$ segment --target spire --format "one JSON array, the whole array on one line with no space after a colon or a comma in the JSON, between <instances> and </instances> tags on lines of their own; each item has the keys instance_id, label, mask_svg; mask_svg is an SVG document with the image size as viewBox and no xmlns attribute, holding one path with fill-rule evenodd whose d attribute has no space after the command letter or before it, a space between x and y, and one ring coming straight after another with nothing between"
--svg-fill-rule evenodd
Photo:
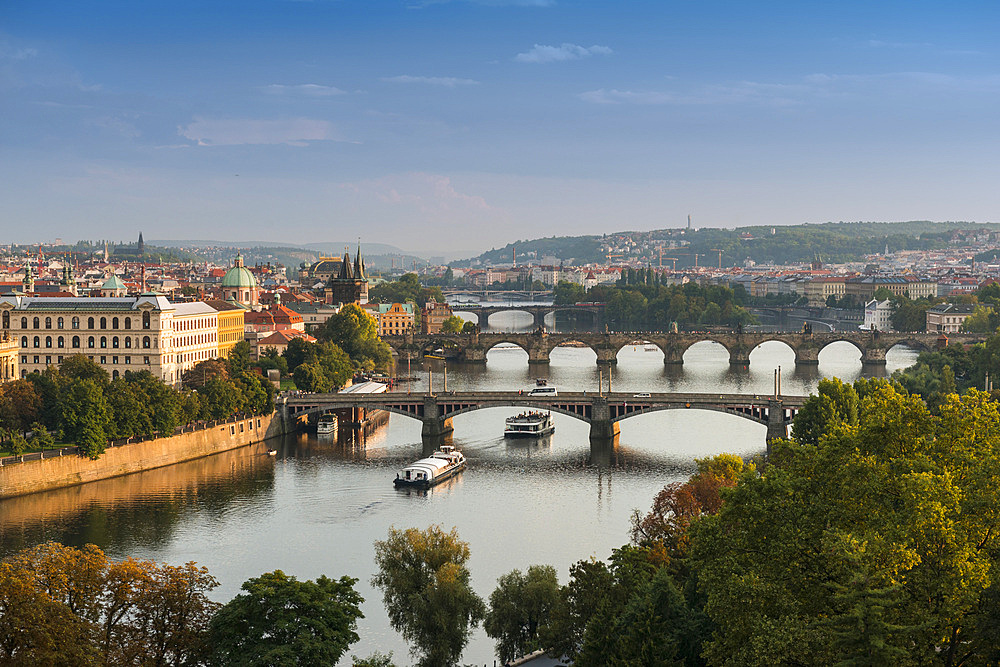
<instances>
[{"instance_id":1,"label":"spire","mask_svg":"<svg viewBox=\"0 0 1000 667\"><path fill-rule=\"evenodd\" d=\"M353 279L353 274L348 250L346 247L341 263L340 272L338 278L341 279L348 280Z\"/></svg>"},{"instance_id":2,"label":"spire","mask_svg":"<svg viewBox=\"0 0 1000 667\"><path fill-rule=\"evenodd\" d=\"M360 243L359 241L358 250L355 258L354 269L355 278L361 280L365 280L365 270L360 248Z\"/></svg>"}]
</instances>

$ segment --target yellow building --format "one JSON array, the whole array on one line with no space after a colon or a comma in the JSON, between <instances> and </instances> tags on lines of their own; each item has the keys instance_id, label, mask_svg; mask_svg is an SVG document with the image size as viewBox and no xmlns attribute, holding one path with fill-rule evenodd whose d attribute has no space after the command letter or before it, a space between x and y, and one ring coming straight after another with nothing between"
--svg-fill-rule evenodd
<instances>
[{"instance_id":1,"label":"yellow building","mask_svg":"<svg viewBox=\"0 0 1000 667\"><path fill-rule=\"evenodd\" d=\"M829 297L833 296L839 299L845 297L847 280L845 277L817 277L805 283L803 288L804 294L808 299L808 305L813 306L824 306Z\"/></svg>"},{"instance_id":2,"label":"yellow building","mask_svg":"<svg viewBox=\"0 0 1000 667\"><path fill-rule=\"evenodd\" d=\"M379 336L404 335L414 329L415 319L414 305L407 303L395 303L393 304L366 304L363 308L374 315L378 320Z\"/></svg>"},{"instance_id":3,"label":"yellow building","mask_svg":"<svg viewBox=\"0 0 1000 667\"><path fill-rule=\"evenodd\" d=\"M235 304L219 300L209 300L204 302L218 312L218 356L227 360L232 347L244 339L244 309Z\"/></svg>"},{"instance_id":4,"label":"yellow building","mask_svg":"<svg viewBox=\"0 0 1000 667\"><path fill-rule=\"evenodd\" d=\"M9 331L5 329L0 336L0 384L20 378L18 356L20 347L16 338L11 335Z\"/></svg>"}]
</instances>

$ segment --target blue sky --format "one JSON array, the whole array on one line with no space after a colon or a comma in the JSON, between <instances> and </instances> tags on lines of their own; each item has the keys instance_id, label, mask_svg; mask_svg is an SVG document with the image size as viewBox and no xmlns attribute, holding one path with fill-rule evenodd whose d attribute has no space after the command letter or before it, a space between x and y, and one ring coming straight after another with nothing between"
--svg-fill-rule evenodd
<instances>
[{"instance_id":1,"label":"blue sky","mask_svg":"<svg viewBox=\"0 0 1000 667\"><path fill-rule=\"evenodd\" d=\"M90 238L203 238L312 242L362 238L420 251L476 252L520 238L683 226L689 213L699 227L857 220L1000 220L1000 63L996 41L1000 4L983 2L796 2L496 0L403 0L57 2L49 0L9 0L0 6L0 237L18 241Z\"/></svg>"}]
</instances>

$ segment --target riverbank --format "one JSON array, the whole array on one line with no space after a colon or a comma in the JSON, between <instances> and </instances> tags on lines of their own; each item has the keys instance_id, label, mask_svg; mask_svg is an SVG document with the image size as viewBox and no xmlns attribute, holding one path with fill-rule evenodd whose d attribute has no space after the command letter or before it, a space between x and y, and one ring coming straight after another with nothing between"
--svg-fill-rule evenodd
<instances>
[{"instance_id":1,"label":"riverbank","mask_svg":"<svg viewBox=\"0 0 1000 667\"><path fill-rule=\"evenodd\" d=\"M52 490L154 469L207 456L256 443L285 434L280 413L275 412L269 415L250 417L227 422L208 428L157 439L110 447L96 461L73 454L26 461L0 467L0 499Z\"/></svg>"}]
</instances>

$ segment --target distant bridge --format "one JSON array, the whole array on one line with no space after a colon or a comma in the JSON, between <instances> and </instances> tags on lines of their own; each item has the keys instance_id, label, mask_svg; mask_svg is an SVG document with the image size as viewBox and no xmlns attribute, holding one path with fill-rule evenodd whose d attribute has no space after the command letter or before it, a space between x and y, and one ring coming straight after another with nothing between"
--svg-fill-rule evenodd
<instances>
[{"instance_id":1,"label":"distant bridge","mask_svg":"<svg viewBox=\"0 0 1000 667\"><path fill-rule=\"evenodd\" d=\"M594 329L598 330L604 327L604 304L594 303L596 304L538 305L492 305L470 304L451 304L452 311L475 314L478 326L482 329L489 323L489 317L498 312L524 312L533 315L533 328L545 327L545 317L550 314L558 312L579 313L585 313L591 318Z\"/></svg>"},{"instance_id":2,"label":"distant bridge","mask_svg":"<svg viewBox=\"0 0 1000 667\"><path fill-rule=\"evenodd\" d=\"M624 347L639 344L652 344L664 353L664 364L682 364L685 351L697 342L710 341L720 344L728 351L730 365L749 366L751 352L762 343L773 341L784 343L794 352L796 365L818 365L820 351L828 345L839 342L847 342L860 350L862 364L868 366L886 365L886 352L897 345L904 345L917 350L930 350L938 346L940 337L937 333L890 333L863 331L809 333L755 332L705 332L683 333L642 332L585 333L549 333L538 331L531 333L417 334L383 337L402 360L419 358L429 352L441 348L455 354L457 362L486 363L487 351L500 344L514 344L528 352L529 364L549 364L551 351L563 344L585 345L594 351L599 365L617 364L617 354ZM985 341L983 334L952 334L948 339L950 344L967 344Z\"/></svg>"},{"instance_id":3,"label":"distant bridge","mask_svg":"<svg viewBox=\"0 0 1000 667\"><path fill-rule=\"evenodd\" d=\"M446 298L467 297L480 299L488 301L519 300L551 299L554 295L553 290L507 290L483 288L479 289L471 288L458 288L446 289L442 288L442 293Z\"/></svg>"},{"instance_id":4,"label":"distant bridge","mask_svg":"<svg viewBox=\"0 0 1000 667\"><path fill-rule=\"evenodd\" d=\"M556 396L531 396L525 393L512 391L476 391L472 392L447 392L439 394L407 394L400 392L373 394L340 393L332 394L305 394L281 398L280 408L287 425L301 417L337 409L379 409L421 420L423 438L435 441L453 431L452 418L475 410L497 407L533 408L568 415L590 424L590 440L599 446L613 443L619 432L619 422L630 417L662 410L689 409L711 410L734 415L767 426L766 440L787 437L789 423L808 397L800 396L774 396L754 394L656 393L644 396L622 393L564 392Z\"/></svg>"}]
</instances>

